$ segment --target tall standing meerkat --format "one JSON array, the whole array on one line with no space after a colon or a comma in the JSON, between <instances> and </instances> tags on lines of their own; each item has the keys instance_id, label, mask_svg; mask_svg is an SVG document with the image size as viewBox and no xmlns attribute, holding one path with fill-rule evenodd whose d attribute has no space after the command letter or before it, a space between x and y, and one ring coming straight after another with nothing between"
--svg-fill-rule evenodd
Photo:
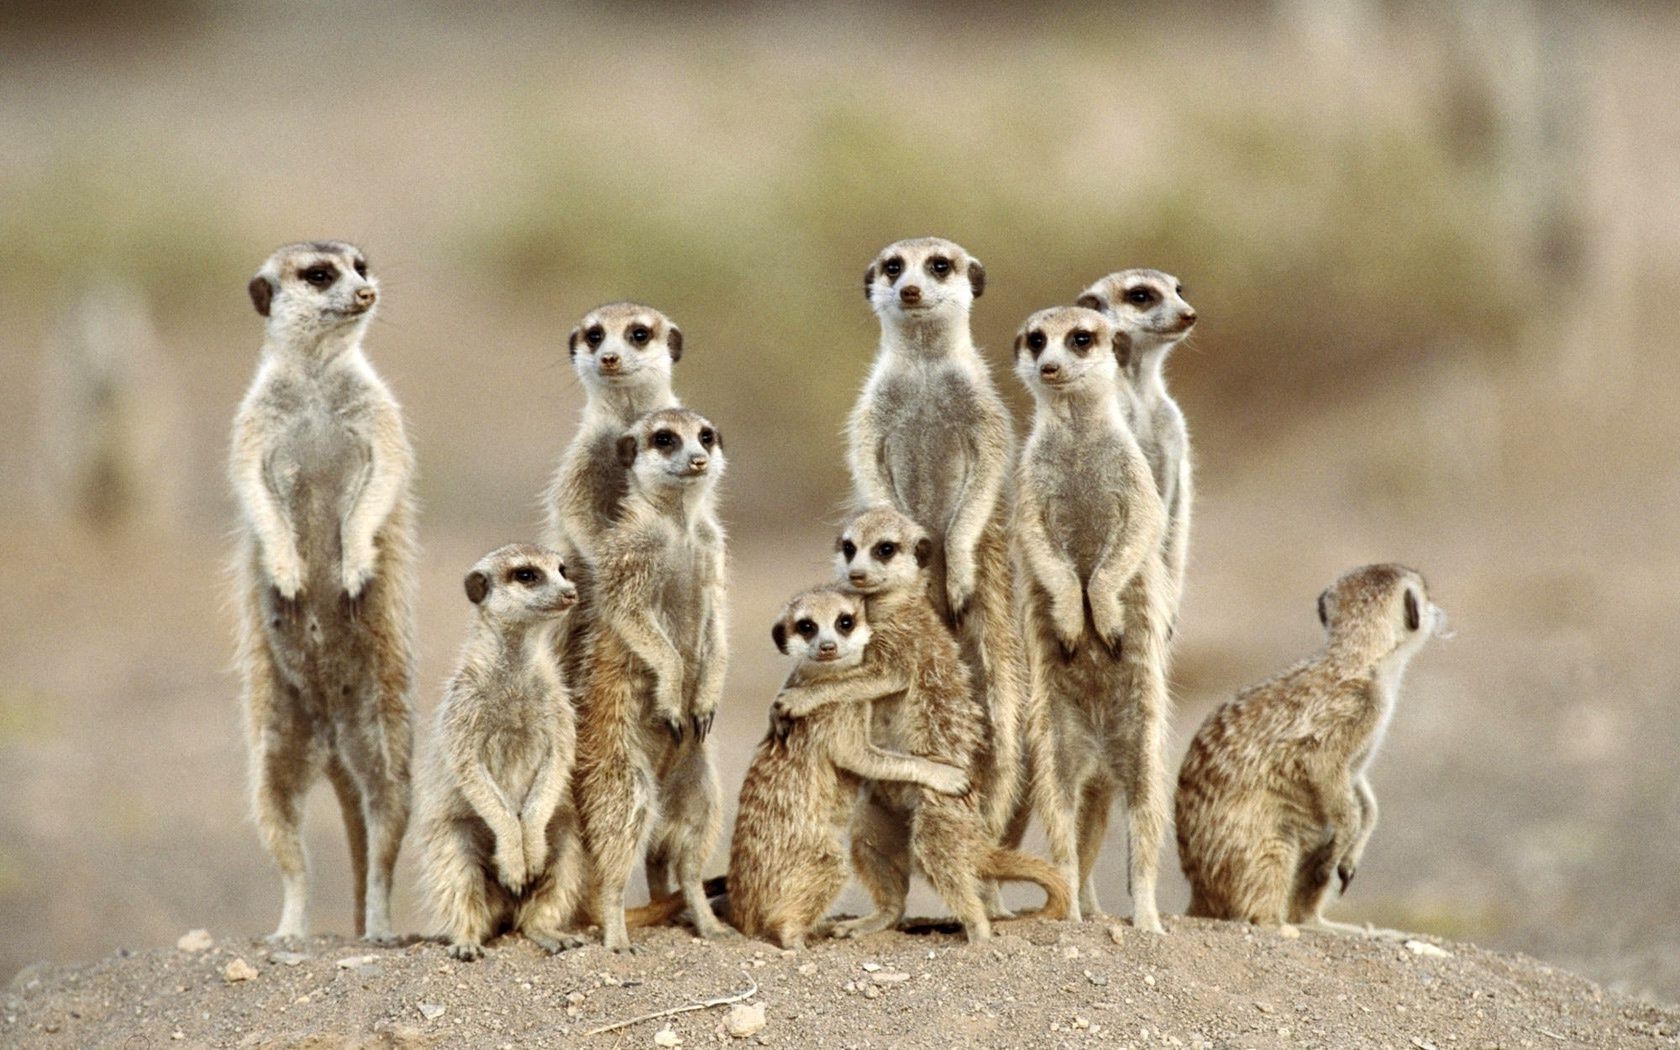
<instances>
[{"instance_id":1,"label":"tall standing meerkat","mask_svg":"<svg viewBox=\"0 0 1680 1050\"><path fill-rule=\"evenodd\" d=\"M1404 670L1429 636L1446 633L1446 616L1430 599L1425 581L1416 571L1394 564L1375 564L1346 572L1319 596L1318 613L1328 641L1317 654L1265 682L1245 690L1211 714L1194 737L1180 771L1175 805L1180 862L1192 889L1189 915L1271 924L1294 923L1357 933L1359 928L1326 921L1321 914L1334 875L1345 893L1375 826L1378 807L1366 773L1392 718Z\"/></svg>"},{"instance_id":2,"label":"tall standing meerkat","mask_svg":"<svg viewBox=\"0 0 1680 1050\"><path fill-rule=\"evenodd\" d=\"M1116 789L1124 793L1129 847L1128 880L1137 928L1161 933L1156 901L1156 875L1169 804L1164 759L1168 698L1164 673L1165 637L1169 622L1165 568L1158 554L1166 517L1148 467L1120 409L1119 332L1104 315L1081 307L1057 307L1031 315L1015 340L1016 372L1035 397L1034 421L1020 460L1014 533L1028 581L1025 602L1032 681L1027 734L1033 762L1035 807L1045 827L1053 859L1080 891L1075 917L1100 911L1091 879Z\"/></svg>"},{"instance_id":3,"label":"tall standing meerkat","mask_svg":"<svg viewBox=\"0 0 1680 1050\"><path fill-rule=\"evenodd\" d=\"M259 828L282 873L284 898L276 939L306 935L307 868L300 826L305 795L324 771L340 802L349 838L355 883L356 931L371 941L390 941L390 879L409 815L414 562L411 486L413 459L398 404L368 361L360 344L379 295L362 251L342 241L297 243L277 249L249 284L250 298L267 323L261 363L234 422L230 474L245 526L237 570L241 615L239 659L244 685L254 809Z\"/></svg>"},{"instance_id":4,"label":"tall standing meerkat","mask_svg":"<svg viewBox=\"0 0 1680 1050\"><path fill-rule=\"evenodd\" d=\"M836 567L847 586L863 595L871 633L859 674L834 680L791 683L779 695L772 715L778 723L796 722L831 704L871 703L876 736L896 749L971 771L987 769L985 713L958 645L934 607L927 580L935 546L923 528L893 508L884 506L860 513L848 523L837 542ZM1069 887L1058 871L1046 862L997 843L974 792L954 796L874 780L868 785L851 830L854 868L876 904L873 914L835 926L836 936L858 936L894 927L902 919L912 868L919 868L961 923L970 942L988 939L992 931L984 894L996 881L1033 881L1045 891L1047 900L1037 915L1059 918L1067 912ZM901 701L891 702L907 680Z\"/></svg>"},{"instance_id":5,"label":"tall standing meerkat","mask_svg":"<svg viewBox=\"0 0 1680 1050\"><path fill-rule=\"evenodd\" d=\"M992 835L1001 836L1016 810L1021 786L1020 722L1026 673L1006 529L1015 438L1010 414L972 340L968 315L985 286L985 269L959 245L936 237L900 241L884 248L864 273L865 293L881 324L881 340L874 366L849 420L849 462L857 511L880 505L895 507L926 530L932 543L931 590L937 609L957 627L990 728L990 748L976 776Z\"/></svg>"},{"instance_id":6,"label":"tall standing meerkat","mask_svg":"<svg viewBox=\"0 0 1680 1050\"><path fill-rule=\"evenodd\" d=\"M423 883L438 919L450 941L450 954L465 961L481 957L484 941L504 928L516 929L547 950L558 951L573 940L561 931L576 911L581 867L569 786L575 754L575 719L556 658L553 635L577 597L557 552L529 544L510 544L484 555L465 576L465 591L477 614L437 713L433 749L422 794Z\"/></svg>"},{"instance_id":7,"label":"tall standing meerkat","mask_svg":"<svg viewBox=\"0 0 1680 1050\"><path fill-rule=\"evenodd\" d=\"M1076 304L1100 311L1114 321L1121 336L1122 404L1126 419L1150 468L1168 518L1162 548L1170 589L1170 634L1177 626L1187 565L1193 497L1193 467L1188 429L1179 406L1166 389L1163 366L1170 351L1189 334L1197 319L1196 311L1184 298L1184 288L1176 277L1154 269L1129 269L1110 274L1088 287Z\"/></svg>"},{"instance_id":8,"label":"tall standing meerkat","mask_svg":"<svg viewBox=\"0 0 1680 1050\"><path fill-rule=\"evenodd\" d=\"M789 725L785 734L772 731L758 744L742 784L730 854L728 893L730 921L745 935L770 938L783 948L802 948L807 933L824 927L821 920L847 879L845 832L864 780L906 782L948 795L961 795L970 789L967 770L879 747L871 741L871 705L864 703L828 705ZM795 658L786 683L789 687L816 682L843 682L879 692L901 692L910 685L905 671L870 672L861 667L871 633L862 596L833 585L809 589L790 600L771 629L778 650Z\"/></svg>"},{"instance_id":9,"label":"tall standing meerkat","mask_svg":"<svg viewBox=\"0 0 1680 1050\"><path fill-rule=\"evenodd\" d=\"M669 862L698 932L710 938L731 932L712 914L700 873L722 830L719 785L706 741L721 694L727 657L725 618L725 535L715 513L715 488L726 464L721 435L707 419L686 409L665 409L645 415L620 440L615 453L630 470L630 485L618 520L602 537L597 553L595 617L581 685L576 796L592 868L596 914L608 948L631 949L623 914L623 896L636 858L645 851L650 864Z\"/></svg>"}]
</instances>

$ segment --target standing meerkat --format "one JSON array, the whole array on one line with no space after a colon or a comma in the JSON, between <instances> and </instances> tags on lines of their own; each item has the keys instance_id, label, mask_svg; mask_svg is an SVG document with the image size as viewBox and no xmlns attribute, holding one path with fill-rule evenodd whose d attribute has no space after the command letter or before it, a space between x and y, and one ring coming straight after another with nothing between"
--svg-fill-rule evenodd
<instances>
[{"instance_id":1,"label":"standing meerkat","mask_svg":"<svg viewBox=\"0 0 1680 1050\"><path fill-rule=\"evenodd\" d=\"M789 725L785 735L773 731L759 743L742 784L730 854L728 882L729 918L744 935L770 938L783 948L803 948L805 934L823 927L821 920L847 880L845 834L863 780L906 782L952 796L969 790L969 773L957 767L881 748L870 739L871 709L867 702L828 705ZM778 650L795 658L786 686L841 681L884 693L903 691L910 683L903 671L870 672L861 668L871 633L861 595L830 585L807 590L791 599L771 629Z\"/></svg>"},{"instance_id":2,"label":"standing meerkat","mask_svg":"<svg viewBox=\"0 0 1680 1050\"><path fill-rule=\"evenodd\" d=\"M1168 806L1164 754L1168 701L1164 672L1167 598L1164 566L1158 554L1166 517L1149 469L1120 409L1118 350L1122 340L1113 322L1093 310L1060 306L1029 316L1015 340L1016 372L1035 397L1035 418L1020 461L1014 533L1028 581L1024 599L1032 686L1027 729L1034 774L1033 793L1054 860L1080 892L1074 917L1100 912L1090 875L1103 841L1114 791L1124 792L1129 849L1128 882L1137 928L1162 933L1156 902L1156 877Z\"/></svg>"},{"instance_id":3,"label":"standing meerkat","mask_svg":"<svg viewBox=\"0 0 1680 1050\"><path fill-rule=\"evenodd\" d=\"M865 272L865 293L882 326L876 361L849 420L849 463L857 511L880 505L895 507L927 531L932 544L931 591L937 609L957 628L990 731L990 747L976 778L992 835L1000 838L1017 809L1021 784L1020 724L1025 686L1025 664L1006 529L1009 484L1015 437L1010 414L972 340L968 315L985 286L985 269L960 246L937 237L899 241L883 249Z\"/></svg>"},{"instance_id":4,"label":"standing meerkat","mask_svg":"<svg viewBox=\"0 0 1680 1050\"><path fill-rule=\"evenodd\" d=\"M230 475L243 518L243 543L237 566L241 614L239 661L244 685L254 809L259 830L283 873L284 903L275 939L305 936L308 869L300 831L304 796L324 771L340 802L349 837L355 885L356 932L370 940L388 943L391 876L409 814L414 545L410 488L414 463L398 405L363 353L361 341L379 295L362 252L350 243L331 241L291 244L274 252L248 286L253 305L267 321L260 366L234 421Z\"/></svg>"},{"instance_id":5,"label":"standing meerkat","mask_svg":"<svg viewBox=\"0 0 1680 1050\"><path fill-rule=\"evenodd\" d=\"M619 441L615 454L630 471L630 484L618 521L601 537L596 564L595 622L584 663L579 712L579 755L576 792L586 846L591 859L596 914L609 949L631 949L622 909L625 889L638 854L646 852L650 865L669 863L698 932L710 938L731 932L712 914L700 874L722 831L719 787L706 740L720 699L727 657L725 615L725 536L714 511L716 483L726 466L721 435L707 419L686 409L665 409L645 415Z\"/></svg>"},{"instance_id":6,"label":"standing meerkat","mask_svg":"<svg viewBox=\"0 0 1680 1050\"><path fill-rule=\"evenodd\" d=\"M477 614L437 713L434 745L422 799L423 883L455 957L468 961L482 956L484 940L505 928L516 929L550 952L577 942L561 931L577 910L582 867L569 788L575 753L575 719L556 658L553 635L578 595L557 552L529 544L511 544L484 555L465 577L465 590Z\"/></svg>"},{"instance_id":7,"label":"standing meerkat","mask_svg":"<svg viewBox=\"0 0 1680 1050\"><path fill-rule=\"evenodd\" d=\"M934 607L927 574L936 549L924 529L898 511L884 505L853 517L837 541L837 569L848 586L865 597L866 615L872 631L858 675L840 679L790 684L779 696L772 714L778 723L796 722L829 705L871 702L876 734L896 749L969 771L987 768L984 711L957 643ZM836 925L835 936L859 936L896 926L903 916L913 866L920 869L961 923L970 942L988 939L992 927L983 893L998 880L1032 880L1048 897L1038 915L1060 919L1069 907L1067 884L1055 868L1039 859L997 844L974 792L955 796L872 780L853 820L851 849L855 870L876 904L874 914ZM890 702L902 690L902 701Z\"/></svg>"},{"instance_id":8,"label":"standing meerkat","mask_svg":"<svg viewBox=\"0 0 1680 1050\"><path fill-rule=\"evenodd\" d=\"M1192 889L1189 915L1276 925L1286 922L1358 933L1359 928L1326 921L1321 914L1334 875L1345 893L1376 823L1377 805L1366 773L1393 715L1401 679L1410 660L1431 635L1445 634L1446 615L1431 602L1422 575L1397 564L1376 564L1346 572L1319 596L1318 611L1328 642L1317 654L1271 679L1245 690L1211 714L1193 738L1180 772L1175 803L1180 862Z\"/></svg>"},{"instance_id":9,"label":"standing meerkat","mask_svg":"<svg viewBox=\"0 0 1680 1050\"><path fill-rule=\"evenodd\" d=\"M1170 589L1169 640L1177 625L1187 565L1193 497L1193 467L1188 430L1182 412L1164 383L1164 363L1171 350L1187 336L1197 319L1196 311L1184 298L1184 288L1176 277L1154 269L1127 269L1106 276L1087 288L1076 304L1099 311L1114 321L1121 335L1122 405L1126 419L1150 468L1168 518L1162 548Z\"/></svg>"}]
</instances>

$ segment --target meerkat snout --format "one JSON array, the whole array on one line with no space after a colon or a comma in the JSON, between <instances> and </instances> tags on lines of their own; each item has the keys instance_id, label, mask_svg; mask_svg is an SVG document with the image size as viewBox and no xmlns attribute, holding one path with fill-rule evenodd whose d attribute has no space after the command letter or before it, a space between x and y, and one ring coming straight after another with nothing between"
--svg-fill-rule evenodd
<instances>
[{"instance_id":1,"label":"meerkat snout","mask_svg":"<svg viewBox=\"0 0 1680 1050\"><path fill-rule=\"evenodd\" d=\"M372 306L377 298L377 290L370 285L357 288L354 294L355 301L361 308L365 309Z\"/></svg>"},{"instance_id":2,"label":"meerkat snout","mask_svg":"<svg viewBox=\"0 0 1680 1050\"><path fill-rule=\"evenodd\" d=\"M920 303L922 296L920 288L914 285L905 285L899 289L899 297L902 302L907 305L916 305Z\"/></svg>"}]
</instances>

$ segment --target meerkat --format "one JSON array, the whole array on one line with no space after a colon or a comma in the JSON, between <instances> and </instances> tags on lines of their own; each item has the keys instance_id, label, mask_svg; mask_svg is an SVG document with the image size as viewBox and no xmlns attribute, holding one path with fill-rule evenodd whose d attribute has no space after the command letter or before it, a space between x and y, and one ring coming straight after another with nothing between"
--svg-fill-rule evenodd
<instances>
[{"instance_id":1,"label":"meerkat","mask_svg":"<svg viewBox=\"0 0 1680 1050\"><path fill-rule=\"evenodd\" d=\"M1446 616L1431 600L1423 576L1398 564L1375 564L1346 572L1318 597L1318 614L1328 638L1320 652L1269 680L1245 690L1211 714L1193 738L1180 772L1176 797L1176 825L1181 865L1193 891L1188 914L1274 925L1286 922L1342 932L1363 932L1357 927L1326 921L1322 914L1333 875L1346 892L1376 824L1378 807L1366 773L1391 720L1405 667L1431 636L1446 635Z\"/></svg>"},{"instance_id":2,"label":"meerkat","mask_svg":"<svg viewBox=\"0 0 1680 1050\"><path fill-rule=\"evenodd\" d=\"M1197 320L1197 313L1184 297L1184 288L1176 277L1154 269L1129 269L1108 275L1087 288L1076 304L1102 312L1113 320L1121 334L1122 406L1128 423L1148 463L1168 519L1161 552L1167 567L1170 596L1169 640L1175 632L1184 589L1193 498L1193 467L1189 434L1182 411L1166 389L1163 365L1170 351L1187 336Z\"/></svg>"},{"instance_id":3,"label":"meerkat","mask_svg":"<svg viewBox=\"0 0 1680 1050\"><path fill-rule=\"evenodd\" d=\"M1035 807L1044 825L1053 860L1080 891L1073 917L1100 912L1090 875L1106 831L1113 793L1123 791L1129 846L1128 880L1137 928L1162 933L1156 902L1156 875L1168 808L1164 757L1168 699L1164 674L1167 586L1158 551L1166 519L1150 471L1120 409L1118 351L1125 340L1111 320L1085 307L1058 307L1032 314L1015 338L1016 373L1036 399L1033 423L1019 465L1014 533L1028 582L1024 596L1032 687L1028 719Z\"/></svg>"},{"instance_id":4,"label":"meerkat","mask_svg":"<svg viewBox=\"0 0 1680 1050\"><path fill-rule=\"evenodd\" d=\"M467 961L481 957L485 939L507 927L518 931L551 952L579 942L561 931L576 911L582 870L569 787L575 753L575 715L561 677L552 637L577 597L558 553L530 544L510 544L484 555L465 576L465 589L477 615L437 712L433 754L422 802L423 882L454 956Z\"/></svg>"},{"instance_id":5,"label":"meerkat","mask_svg":"<svg viewBox=\"0 0 1680 1050\"><path fill-rule=\"evenodd\" d=\"M242 514L243 542L236 569L241 617L239 660L244 689L255 820L283 875L283 908L275 939L299 938L306 934L307 867L300 829L304 796L324 771L340 801L351 847L358 935L388 943L391 876L409 814L414 560L411 484L414 463L398 404L363 354L362 340L379 295L364 255L352 244L328 240L278 248L248 285L250 298L267 325L260 366L233 424L230 476Z\"/></svg>"},{"instance_id":6,"label":"meerkat","mask_svg":"<svg viewBox=\"0 0 1680 1050\"><path fill-rule=\"evenodd\" d=\"M882 506L853 517L836 542L836 567L846 586L863 595L871 632L859 674L828 681L790 683L778 696L772 716L779 723L796 722L829 705L871 702L877 733L894 748L968 771L987 768L984 712L959 646L932 602L928 570L935 556L935 544L920 526L892 507ZM835 936L859 936L896 926L903 916L912 867L919 868L962 925L970 942L988 939L992 929L984 893L989 883L1014 880L1034 881L1046 892L1046 905L1035 914L1059 919L1068 911L1070 890L1058 871L1045 861L997 844L974 791L955 796L875 780L870 783L852 824L853 865L876 905L873 914L834 926ZM905 678L902 701L891 702Z\"/></svg>"},{"instance_id":7,"label":"meerkat","mask_svg":"<svg viewBox=\"0 0 1680 1050\"><path fill-rule=\"evenodd\" d=\"M773 730L758 744L742 784L730 854L728 888L729 918L744 935L769 938L786 950L803 948L805 935L827 927L820 921L845 883L848 871L844 835L864 780L905 782L947 795L961 795L969 790L969 774L962 768L880 748L870 739L871 709L868 703L828 705L789 725L784 734ZM867 672L861 667L871 632L861 595L827 584L791 598L772 628L772 638L781 653L795 657L786 685L796 686L813 682L846 682L872 692L902 692L910 683L903 671Z\"/></svg>"},{"instance_id":8,"label":"meerkat","mask_svg":"<svg viewBox=\"0 0 1680 1050\"><path fill-rule=\"evenodd\" d=\"M849 462L857 511L878 505L893 506L926 529L932 544L931 591L937 609L957 628L992 737L984 766L975 773L992 836L1002 838L1020 802L1021 772L1020 728L1026 672L1006 528L1015 437L1010 414L972 340L968 318L974 301L985 291L985 268L959 245L935 237L900 241L884 248L864 273L865 294L882 327L875 364L849 420ZM987 892L996 912L995 890Z\"/></svg>"},{"instance_id":9,"label":"meerkat","mask_svg":"<svg viewBox=\"0 0 1680 1050\"><path fill-rule=\"evenodd\" d=\"M721 694L727 655L725 622L725 536L715 514L715 485L727 465L720 433L706 418L686 409L663 409L644 416L618 442L616 454L631 476L619 518L603 536L597 549L595 622L586 655L579 702L579 754L576 791L604 944L616 950L631 950L621 902L638 853L674 868L678 886L700 935L717 938L731 932L712 914L700 874L721 833L719 785L706 741Z\"/></svg>"}]
</instances>

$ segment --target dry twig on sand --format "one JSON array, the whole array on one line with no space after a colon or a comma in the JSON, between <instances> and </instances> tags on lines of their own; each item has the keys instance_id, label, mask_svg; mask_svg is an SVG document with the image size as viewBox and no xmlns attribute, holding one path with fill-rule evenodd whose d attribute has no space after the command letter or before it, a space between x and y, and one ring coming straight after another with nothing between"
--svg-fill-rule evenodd
<instances>
[{"instance_id":1,"label":"dry twig on sand","mask_svg":"<svg viewBox=\"0 0 1680 1050\"><path fill-rule=\"evenodd\" d=\"M693 1000L687 1004L637 1016L600 1026L583 1033L586 1037L606 1033L645 1021L692 1011L736 1003L749 998L757 993L758 985L750 974L746 974L749 984L748 988L738 993L702 1000Z\"/></svg>"}]
</instances>

